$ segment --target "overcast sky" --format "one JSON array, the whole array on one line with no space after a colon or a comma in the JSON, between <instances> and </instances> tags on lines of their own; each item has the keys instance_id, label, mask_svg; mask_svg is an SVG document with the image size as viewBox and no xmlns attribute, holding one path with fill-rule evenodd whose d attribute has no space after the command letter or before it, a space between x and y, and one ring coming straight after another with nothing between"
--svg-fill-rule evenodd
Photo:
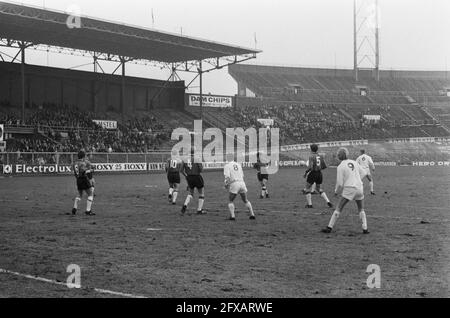
<instances>
[{"instance_id":1,"label":"overcast sky","mask_svg":"<svg viewBox=\"0 0 450 318\"><path fill-rule=\"evenodd\" d=\"M225 1L207 0L31 0L16 2L65 11L72 5L78 5L83 15L124 23L147 27L152 27L152 9L155 17L155 29L177 33L186 35L253 48L255 47L255 32L257 41L257 48L264 51L254 63L325 67L353 68L353 0L229 0ZM379 0L381 36L381 69L410 69L443 70L450 67L450 0ZM205 76L205 93L234 95L237 91L237 86L225 69ZM84 59L36 52L27 55L29 63L67 68L89 62ZM167 71L131 64L128 68L128 75L166 79L169 75ZM183 75L188 82L191 75ZM92 66L79 69L92 70Z\"/></svg>"}]
</instances>

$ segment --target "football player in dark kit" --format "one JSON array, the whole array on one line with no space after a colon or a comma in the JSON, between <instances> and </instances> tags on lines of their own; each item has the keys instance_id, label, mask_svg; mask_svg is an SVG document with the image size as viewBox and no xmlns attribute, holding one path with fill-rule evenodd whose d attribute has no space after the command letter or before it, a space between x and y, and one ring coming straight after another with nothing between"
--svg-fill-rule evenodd
<instances>
[{"instance_id":1,"label":"football player in dark kit","mask_svg":"<svg viewBox=\"0 0 450 318\"><path fill-rule=\"evenodd\" d=\"M267 186L267 185L269 178L269 174L268 170L269 164L267 163L263 163L261 159L261 154L259 151L257 154L257 163L254 164L254 169L258 170L257 171L257 178L261 185L261 192L260 199L269 198L269 192Z\"/></svg>"},{"instance_id":2,"label":"football player in dark kit","mask_svg":"<svg viewBox=\"0 0 450 318\"><path fill-rule=\"evenodd\" d=\"M77 186L78 191L78 195L75 199L74 206L72 212L73 215L76 215L78 209L78 205L82 198L84 191L87 195L88 196L87 200L86 215L92 216L96 214L92 210L92 206L94 199L94 187L93 172L93 168L90 162L86 157L86 153L83 151L78 152L78 160L74 163L73 168Z\"/></svg>"},{"instance_id":3,"label":"football player in dark kit","mask_svg":"<svg viewBox=\"0 0 450 318\"><path fill-rule=\"evenodd\" d=\"M179 190L179 186L181 182L180 173L182 166L182 161L178 158L178 154L176 151L172 151L172 156L166 163L166 171L169 184L169 195L168 197L169 201L172 205L176 205Z\"/></svg>"},{"instance_id":4,"label":"football player in dark kit","mask_svg":"<svg viewBox=\"0 0 450 318\"><path fill-rule=\"evenodd\" d=\"M324 160L318 153L319 148L317 144L313 144L310 148L312 153L311 154L308 161L308 168L303 178L307 178L307 182L306 187L303 191L303 193L306 197L307 203L306 208L313 208L312 201L312 189L314 184L316 184L316 190L327 203L328 207L332 208L333 206L326 194L322 189L321 186L323 182L322 170L326 170L327 166Z\"/></svg>"},{"instance_id":5,"label":"football player in dark kit","mask_svg":"<svg viewBox=\"0 0 450 318\"><path fill-rule=\"evenodd\" d=\"M195 189L197 189L199 196L197 214L201 215L206 214L203 209L204 201L205 200L204 183L203 177L201 175L203 168L202 163L196 162L201 160L194 160L195 154L193 150L190 159L186 162L183 161L182 166L181 172L186 178L188 186L189 193L183 206L181 211L183 215L186 213L188 205L193 198Z\"/></svg>"}]
</instances>

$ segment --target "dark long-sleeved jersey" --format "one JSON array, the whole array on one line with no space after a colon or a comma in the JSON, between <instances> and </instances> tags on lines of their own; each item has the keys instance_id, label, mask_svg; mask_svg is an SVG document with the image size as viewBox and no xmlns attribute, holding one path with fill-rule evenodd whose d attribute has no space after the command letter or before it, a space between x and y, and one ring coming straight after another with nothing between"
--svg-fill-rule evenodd
<instances>
[{"instance_id":1,"label":"dark long-sleeved jersey","mask_svg":"<svg viewBox=\"0 0 450 318\"><path fill-rule=\"evenodd\" d=\"M203 165L200 163L192 163L192 161L187 161L189 162L183 162L182 167L182 173L186 176L200 176L203 171Z\"/></svg>"},{"instance_id":2,"label":"dark long-sleeved jersey","mask_svg":"<svg viewBox=\"0 0 450 318\"><path fill-rule=\"evenodd\" d=\"M324 160L320 155L316 153L312 153L309 158L308 165L308 171L313 171L318 172L327 169L327 166Z\"/></svg>"},{"instance_id":3,"label":"dark long-sleeved jersey","mask_svg":"<svg viewBox=\"0 0 450 318\"><path fill-rule=\"evenodd\" d=\"M93 175L93 169L92 165L89 160L85 159L84 159L76 161L73 166L74 174L77 179L92 179Z\"/></svg>"},{"instance_id":4,"label":"dark long-sleeved jersey","mask_svg":"<svg viewBox=\"0 0 450 318\"><path fill-rule=\"evenodd\" d=\"M167 174L173 174L180 173L180 172L182 168L183 164L181 161L173 159L169 159L166 163L166 167L165 167Z\"/></svg>"}]
</instances>

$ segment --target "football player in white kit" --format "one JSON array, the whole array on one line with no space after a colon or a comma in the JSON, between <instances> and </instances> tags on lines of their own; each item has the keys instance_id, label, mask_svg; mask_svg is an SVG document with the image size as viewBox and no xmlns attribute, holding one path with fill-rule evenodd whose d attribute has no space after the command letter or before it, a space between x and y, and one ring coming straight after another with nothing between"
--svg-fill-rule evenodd
<instances>
[{"instance_id":1,"label":"football player in white kit","mask_svg":"<svg viewBox=\"0 0 450 318\"><path fill-rule=\"evenodd\" d=\"M229 202L228 206L231 215L229 219L231 222L236 220L235 212L235 208L234 201L239 193L243 201L248 209L250 213L250 220L256 220L252 205L247 198L247 194L248 190L244 181L244 175L241 164L237 163L234 159L234 154L227 154L227 163L224 168L225 187L229 192Z\"/></svg>"},{"instance_id":2,"label":"football player in white kit","mask_svg":"<svg viewBox=\"0 0 450 318\"><path fill-rule=\"evenodd\" d=\"M361 174L364 171L356 161L348 159L349 152L345 147L338 150L338 157L341 162L337 169L337 179L335 193L337 195L341 195L341 198L327 228L321 231L324 233L331 233L343 209L349 201L354 201L356 202L362 223L363 233L365 234L369 234L366 214L364 210L364 197L363 184L361 178Z\"/></svg>"},{"instance_id":3,"label":"football player in white kit","mask_svg":"<svg viewBox=\"0 0 450 318\"><path fill-rule=\"evenodd\" d=\"M360 150L361 155L356 160L363 170L364 173L360 176L363 181L366 177L367 178L369 182L371 195L375 195L373 178L371 172L371 171L374 172L375 170L375 166L373 161L371 157L366 154L364 149Z\"/></svg>"}]
</instances>

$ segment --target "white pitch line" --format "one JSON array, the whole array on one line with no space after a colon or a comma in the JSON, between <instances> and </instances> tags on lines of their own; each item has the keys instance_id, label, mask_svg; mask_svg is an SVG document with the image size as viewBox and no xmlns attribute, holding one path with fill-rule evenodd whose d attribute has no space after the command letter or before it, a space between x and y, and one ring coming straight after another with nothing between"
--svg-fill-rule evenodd
<instances>
[{"instance_id":1,"label":"white pitch line","mask_svg":"<svg viewBox=\"0 0 450 318\"><path fill-rule=\"evenodd\" d=\"M127 298L147 298L143 296L142 296L125 293L120 292L116 292L108 290L102 289L94 288L94 292L95 291L99 293L107 294L124 297Z\"/></svg>"},{"instance_id":2,"label":"white pitch line","mask_svg":"<svg viewBox=\"0 0 450 318\"><path fill-rule=\"evenodd\" d=\"M0 268L0 273L2 273L12 275L19 277L35 280L41 282L43 282L65 287L69 286L65 283L54 280L26 274L24 274L17 272L1 269ZM147 298L143 296L142 296L125 293L112 291L103 289L93 288L94 291L99 293L130 298Z\"/></svg>"}]
</instances>

